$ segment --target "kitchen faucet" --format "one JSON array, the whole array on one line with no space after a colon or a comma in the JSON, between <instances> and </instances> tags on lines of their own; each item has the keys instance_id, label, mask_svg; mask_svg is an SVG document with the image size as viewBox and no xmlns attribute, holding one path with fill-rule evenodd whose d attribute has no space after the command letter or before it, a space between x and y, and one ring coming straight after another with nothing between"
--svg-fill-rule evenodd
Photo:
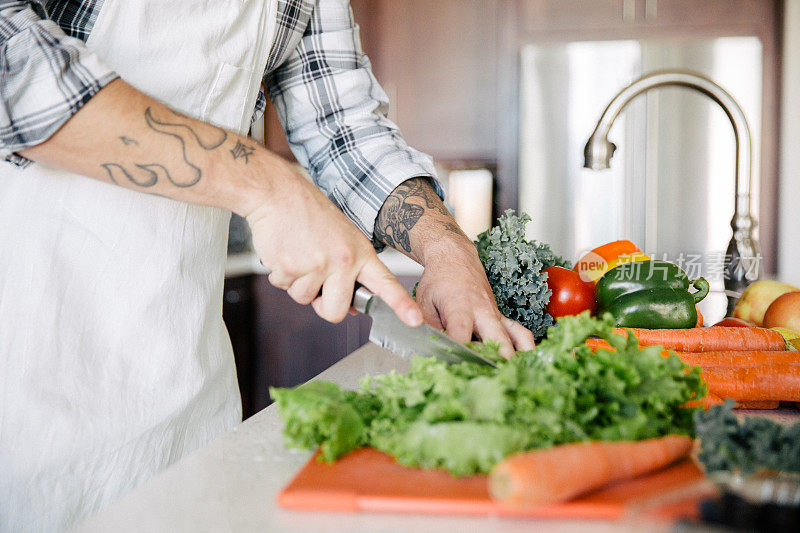
<instances>
[{"instance_id":1,"label":"kitchen faucet","mask_svg":"<svg viewBox=\"0 0 800 533\"><path fill-rule=\"evenodd\" d=\"M760 257L758 251L758 245L752 233L756 223L750 212L751 194L751 135L746 118L741 108L731 95L718 85L706 77L686 71L674 70L665 70L644 75L620 91L608 105L599 120L584 149L585 167L595 170L607 169L616 147L607 137L612 124L624 107L636 96L653 88L670 85L687 87L703 93L720 105L730 120L734 130L736 151L735 158L735 209L731 224L733 235L728 245L724 261L725 287L728 298L728 313L732 310L735 299L749 283L758 278Z\"/></svg>"}]
</instances>

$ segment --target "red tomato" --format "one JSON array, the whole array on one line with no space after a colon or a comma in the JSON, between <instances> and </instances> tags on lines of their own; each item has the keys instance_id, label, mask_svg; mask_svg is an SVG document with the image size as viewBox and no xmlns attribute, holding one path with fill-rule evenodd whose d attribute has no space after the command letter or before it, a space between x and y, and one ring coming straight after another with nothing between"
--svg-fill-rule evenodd
<instances>
[{"instance_id":1,"label":"red tomato","mask_svg":"<svg viewBox=\"0 0 800 533\"><path fill-rule=\"evenodd\" d=\"M734 327L753 327L756 325L754 323L743 319L732 317L726 317L713 326Z\"/></svg>"},{"instance_id":2,"label":"red tomato","mask_svg":"<svg viewBox=\"0 0 800 533\"><path fill-rule=\"evenodd\" d=\"M553 266L544 270L548 275L547 283L552 292L546 311L554 318L570 315L576 315L588 309L592 314L596 311L597 303L594 293L594 282L582 280L579 273L569 269L557 266Z\"/></svg>"}]
</instances>

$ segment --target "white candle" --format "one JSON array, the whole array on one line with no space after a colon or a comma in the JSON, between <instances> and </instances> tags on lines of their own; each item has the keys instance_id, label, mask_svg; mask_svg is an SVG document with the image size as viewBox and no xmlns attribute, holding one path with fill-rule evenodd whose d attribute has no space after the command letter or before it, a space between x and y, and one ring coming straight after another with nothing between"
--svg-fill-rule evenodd
<instances>
[{"instance_id":1,"label":"white candle","mask_svg":"<svg viewBox=\"0 0 800 533\"><path fill-rule=\"evenodd\" d=\"M470 239L475 240L478 234L488 229L491 225L492 191L493 177L491 172L487 169L477 169L473 170L454 170L449 173L448 180L449 189L447 199L454 212L454 216L458 224Z\"/></svg>"}]
</instances>

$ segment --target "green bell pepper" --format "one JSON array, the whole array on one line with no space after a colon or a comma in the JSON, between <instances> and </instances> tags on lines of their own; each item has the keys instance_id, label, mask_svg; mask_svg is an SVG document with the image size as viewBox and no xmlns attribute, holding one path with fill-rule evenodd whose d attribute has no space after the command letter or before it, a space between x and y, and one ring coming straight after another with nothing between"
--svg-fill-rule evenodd
<instances>
[{"instance_id":1,"label":"green bell pepper","mask_svg":"<svg viewBox=\"0 0 800 533\"><path fill-rule=\"evenodd\" d=\"M608 312L613 315L617 326L659 329L664 328L674 329L695 327L697 319L696 304L708 294L709 288L708 282L702 278L692 281L679 266L665 261L652 260L627 263L620 265L606 273L596 284L595 293L600 313ZM695 293L688 292L690 287L697 289Z\"/></svg>"}]
</instances>

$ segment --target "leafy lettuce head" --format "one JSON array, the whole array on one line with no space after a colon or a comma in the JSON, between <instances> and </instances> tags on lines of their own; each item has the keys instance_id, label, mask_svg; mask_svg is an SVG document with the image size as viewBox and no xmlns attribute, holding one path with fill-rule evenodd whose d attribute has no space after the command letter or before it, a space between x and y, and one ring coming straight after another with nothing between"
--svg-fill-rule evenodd
<instances>
[{"instance_id":1,"label":"leafy lettuce head","mask_svg":"<svg viewBox=\"0 0 800 533\"><path fill-rule=\"evenodd\" d=\"M636 338L614 334L609 318L597 319L586 314L562 318L535 349L498 362L497 368L469 363L448 365L434 358L413 358L408 374L392 373L362 378L360 391L344 391L332 383L313 382L293 389L271 389L285 422L287 445L306 448L321 445L321 459L330 461L359 445L369 445L393 455L404 465L446 469L457 476L489 471L494 464L511 453L565 443L592 440L640 440L666 434L693 434L692 409L683 408L684 403L701 397L706 393L697 368L689 370L677 356L662 357L660 347L639 348ZM591 334L606 339L616 351L591 351L584 343ZM497 351L497 344L487 343L478 347L486 355Z\"/></svg>"}]
</instances>

